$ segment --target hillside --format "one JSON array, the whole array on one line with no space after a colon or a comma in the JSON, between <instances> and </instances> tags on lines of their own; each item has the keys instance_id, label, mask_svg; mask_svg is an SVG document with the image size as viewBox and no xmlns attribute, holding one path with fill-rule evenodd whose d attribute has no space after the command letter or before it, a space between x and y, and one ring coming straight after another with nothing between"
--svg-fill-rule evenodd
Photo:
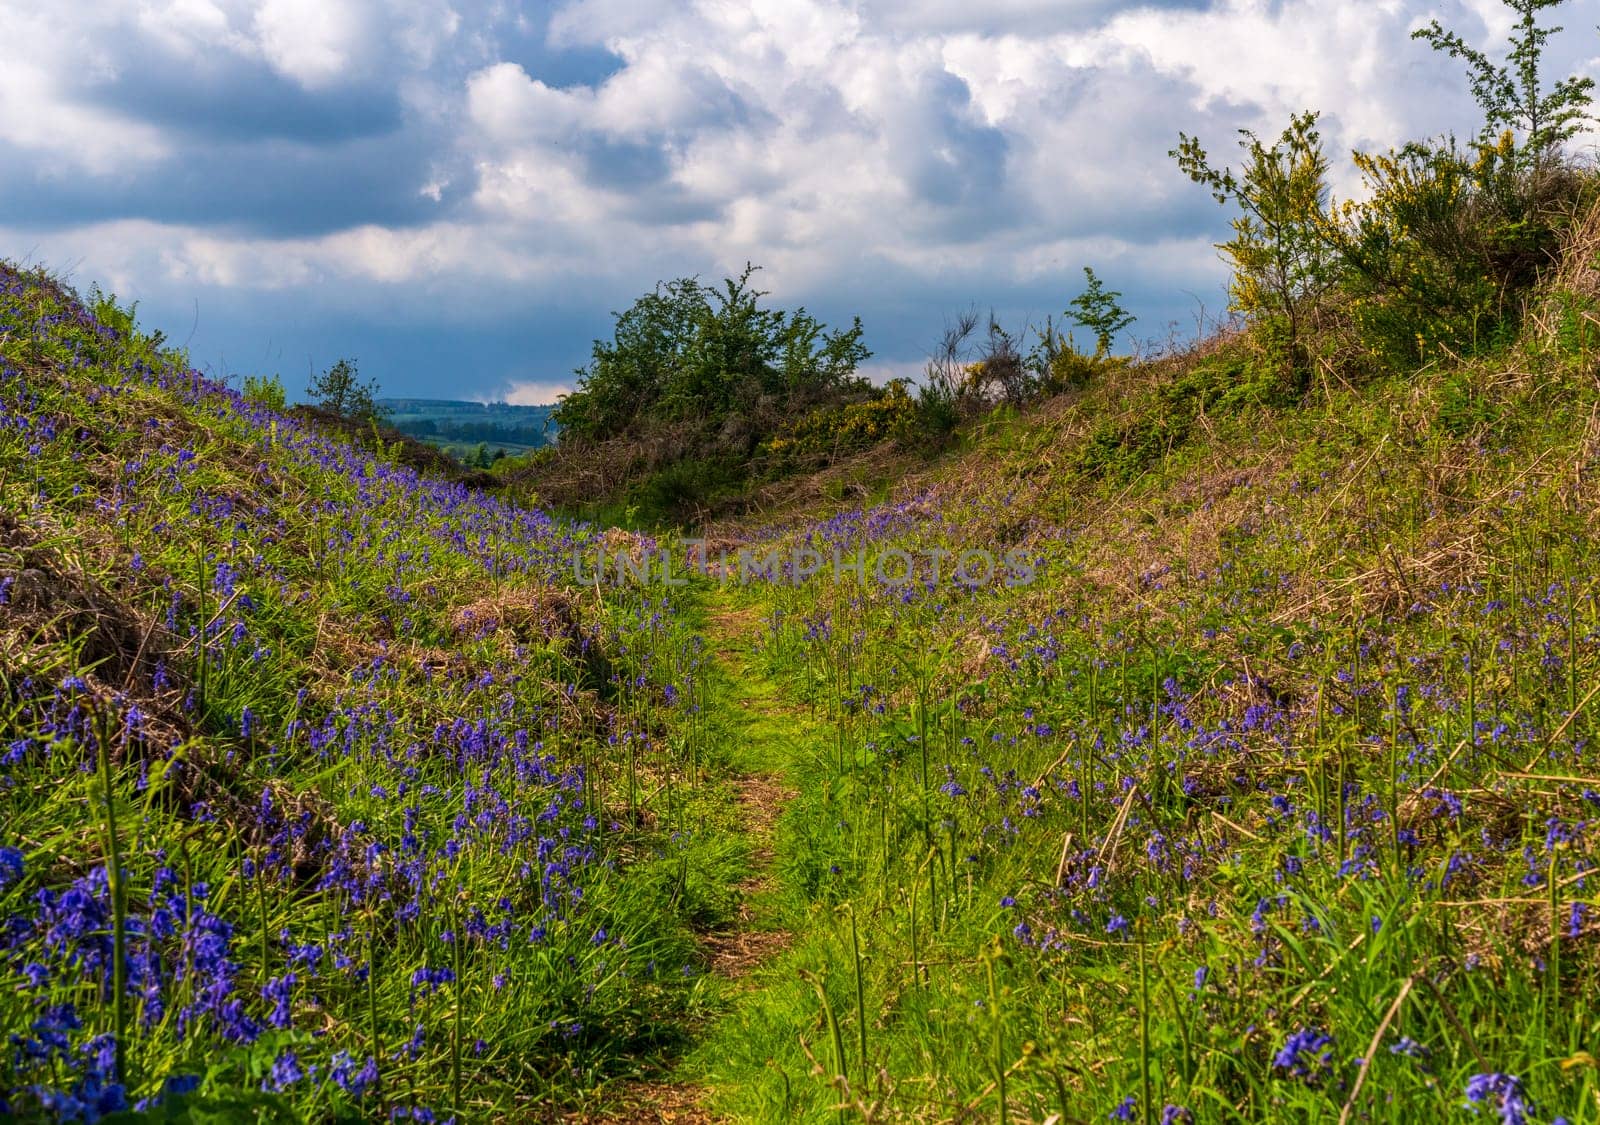
<instances>
[{"instance_id":1,"label":"hillside","mask_svg":"<svg viewBox=\"0 0 1600 1125\"><path fill-rule=\"evenodd\" d=\"M627 591L577 598L568 578L574 553L593 549L599 534L376 458L303 421L261 409L154 346L109 299L88 308L46 275L0 271L0 704L6 753L0 771L0 1020L11 1039L0 1072L0 1101L8 1114L71 1121L165 1099L163 1112L289 1119L538 1115L571 1103L603 1075L646 1064L705 1001L694 930L717 924L747 860L728 814L727 768L690 717L702 687L698 644L671 598Z\"/></svg>"},{"instance_id":2,"label":"hillside","mask_svg":"<svg viewBox=\"0 0 1600 1125\"><path fill-rule=\"evenodd\" d=\"M384 398L377 401L387 424L400 432L437 446L461 460L468 460L477 454L480 444L492 455L498 450L513 455L541 448L553 440L557 428L549 421L554 406L530 406L450 400L407 398Z\"/></svg>"},{"instance_id":3,"label":"hillside","mask_svg":"<svg viewBox=\"0 0 1600 1125\"><path fill-rule=\"evenodd\" d=\"M728 564L685 585L581 585L571 559L640 558L651 542L572 524L379 460L207 382L134 331L114 303L87 309L43 274L5 273L0 465L6 768L2 878L10 1111L89 1119L132 1103L297 1118L393 1116L540 1119L568 1111L620 1120L1091 1120L1420 1119L1587 1120L1597 1102L1592 831L1600 789L1592 748L1600 624L1594 558L1600 356L1599 211L1570 234L1563 268L1517 338L1477 356L1283 402L1252 388L1249 340L1226 335L988 422L873 507L835 510L821 487L774 524L715 529ZM831 565L866 551L866 580Z\"/></svg>"},{"instance_id":4,"label":"hillside","mask_svg":"<svg viewBox=\"0 0 1600 1125\"><path fill-rule=\"evenodd\" d=\"M519 505L526 481L460 473L425 448L315 410L276 411L203 377L109 297L79 298L43 272L0 267L0 1011L0 1112L25 1120L1226 1121L1599 1120L1595 850L1600 478L1600 181L1593 169L1508 149L1431 229L1417 226L1413 188L1333 217L1319 202L1296 213L1302 281L1273 293L1249 223L1227 244L1245 317L1211 336L1139 358L1064 348L1029 370L1014 350L931 375L917 396L857 386L858 329L834 335L835 367L806 319L791 355L814 436L855 434L761 491L736 480L751 517L649 537ZM705 468L739 470L733 449L784 452L779 368L746 353L730 368L699 344L661 366L660 418L601 422L570 471L576 496L612 457L634 484L642 435L661 443L657 499L697 499ZM693 293L699 336L796 324L735 289L720 313ZM688 377L723 379L733 431L684 420ZM1254 166L1308 167L1305 118ZM1104 291L1084 305L1105 326L1123 315ZM1205 154L1186 138L1183 156L1205 181Z\"/></svg>"},{"instance_id":5,"label":"hillside","mask_svg":"<svg viewBox=\"0 0 1600 1125\"><path fill-rule=\"evenodd\" d=\"M880 504L838 512L819 499L744 538L786 566L744 595L767 626L758 653L833 729L829 752L793 762L785 869L800 942L713 1039L704 1072L742 1119L778 1120L842 1101L860 1119L1023 1120L1591 1120L1596 1110L1594 833L1600 786L1592 749L1600 621L1595 570L1600 336L1600 211L1573 232L1555 286L1534 305L1520 338L1478 356L1319 391L1289 406L1250 384L1250 340L1224 335L1019 415L997 415L964 453L914 475ZM864 551L894 578L914 559L915 581L896 585L793 573ZM829 1095L804 1074L835 1076ZM972 581L953 572L968 551Z\"/></svg>"}]
</instances>

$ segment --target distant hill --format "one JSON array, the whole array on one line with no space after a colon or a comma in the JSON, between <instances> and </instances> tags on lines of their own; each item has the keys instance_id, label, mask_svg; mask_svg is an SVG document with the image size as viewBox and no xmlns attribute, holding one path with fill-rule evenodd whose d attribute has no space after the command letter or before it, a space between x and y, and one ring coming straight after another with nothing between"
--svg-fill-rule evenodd
<instances>
[{"instance_id":1,"label":"distant hill","mask_svg":"<svg viewBox=\"0 0 1600 1125\"><path fill-rule=\"evenodd\" d=\"M499 449L511 454L522 453L547 445L555 439L557 428L549 419L555 405L526 406L498 403L412 398L388 398L379 400L379 405L388 413L388 421L401 432L444 449L458 456L471 455L482 444L491 455Z\"/></svg>"}]
</instances>

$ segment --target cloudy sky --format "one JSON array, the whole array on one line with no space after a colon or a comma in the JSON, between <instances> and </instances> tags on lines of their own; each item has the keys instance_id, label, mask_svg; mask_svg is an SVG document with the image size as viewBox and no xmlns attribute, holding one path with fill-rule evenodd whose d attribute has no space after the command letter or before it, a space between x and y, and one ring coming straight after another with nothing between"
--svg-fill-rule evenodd
<instances>
[{"instance_id":1,"label":"cloudy sky","mask_svg":"<svg viewBox=\"0 0 1600 1125\"><path fill-rule=\"evenodd\" d=\"M1139 315L1139 338L1192 334L1199 311L1221 312L1223 272L1212 243L1226 236L1226 215L1166 157L1180 130L1198 134L1222 155L1241 126L1276 133L1295 109L1320 108L1343 193L1355 190L1342 154L1477 125L1458 65L1407 36L1433 15L1494 50L1511 26L1499 0L1169 0L1136 6L1108 0L709 0L651 3L635 0L6 0L0 7L0 256L45 264L84 289L94 281L140 303L140 313L215 374L280 372L295 393L310 372L350 355L391 394L550 400L619 310L662 277L717 278L753 260L774 300L838 322L861 315L879 376L914 370L948 317L974 304L1016 327L1062 310L1091 264ZM1600 0L1572 0L1556 14L1569 29L1552 50L1554 68L1600 75Z\"/></svg>"}]
</instances>

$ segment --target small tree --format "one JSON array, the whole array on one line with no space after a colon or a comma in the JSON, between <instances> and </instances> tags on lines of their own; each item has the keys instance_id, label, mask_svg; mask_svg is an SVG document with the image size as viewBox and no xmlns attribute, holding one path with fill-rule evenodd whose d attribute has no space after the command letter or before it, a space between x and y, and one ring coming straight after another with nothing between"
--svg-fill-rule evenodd
<instances>
[{"instance_id":1,"label":"small tree","mask_svg":"<svg viewBox=\"0 0 1600 1125\"><path fill-rule=\"evenodd\" d=\"M360 380L355 361L342 358L326 371L310 380L307 391L315 405L348 420L365 421L381 418L382 412L376 401L379 388L375 379Z\"/></svg>"},{"instance_id":2,"label":"small tree","mask_svg":"<svg viewBox=\"0 0 1600 1125\"><path fill-rule=\"evenodd\" d=\"M1087 287L1083 292L1069 302L1069 310L1063 315L1095 334L1097 358L1109 354L1115 337L1131 325L1136 319L1120 305L1121 291L1107 291L1092 268L1085 266L1084 270L1087 280Z\"/></svg>"},{"instance_id":3,"label":"small tree","mask_svg":"<svg viewBox=\"0 0 1600 1125\"><path fill-rule=\"evenodd\" d=\"M551 418L569 438L601 440L674 424L692 423L711 431L742 418L753 434L770 432L796 412L826 401L865 392L868 383L853 372L868 356L859 319L849 329L829 330L800 307L790 312L761 306L766 294L751 283L757 268L749 264L740 275L712 288L691 277L661 283L616 317L612 340L594 342L591 363L577 371L578 387L562 399Z\"/></svg>"},{"instance_id":4,"label":"small tree","mask_svg":"<svg viewBox=\"0 0 1600 1125\"><path fill-rule=\"evenodd\" d=\"M1234 308L1265 322L1270 343L1282 343L1288 368L1304 373L1310 368L1304 345L1309 314L1335 279L1334 258L1324 236L1328 165L1316 125L1318 113L1310 111L1296 115L1277 140L1268 147L1249 130L1240 130L1246 160L1240 171L1213 167L1198 139L1180 133L1180 146L1169 153L1192 180L1208 188L1220 205L1235 204L1242 213L1232 222L1235 237L1219 246L1235 269L1229 292Z\"/></svg>"},{"instance_id":5,"label":"small tree","mask_svg":"<svg viewBox=\"0 0 1600 1125\"><path fill-rule=\"evenodd\" d=\"M1520 170L1537 169L1591 120L1589 111L1595 80L1574 75L1560 80L1545 93L1540 72L1545 44L1562 27L1539 27L1538 12L1559 6L1565 0L1504 0L1520 19L1508 40L1510 48L1505 66L1495 63L1487 55L1466 43L1458 33L1444 29L1436 19L1413 33L1413 38L1426 41L1434 48L1466 62L1471 90L1485 117L1479 147L1493 150L1502 131L1520 132L1524 138L1513 164Z\"/></svg>"}]
</instances>

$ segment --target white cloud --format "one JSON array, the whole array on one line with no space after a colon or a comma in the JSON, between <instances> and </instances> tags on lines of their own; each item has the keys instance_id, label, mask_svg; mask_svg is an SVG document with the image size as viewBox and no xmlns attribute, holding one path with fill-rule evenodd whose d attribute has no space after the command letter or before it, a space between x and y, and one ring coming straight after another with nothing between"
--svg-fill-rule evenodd
<instances>
[{"instance_id":1,"label":"white cloud","mask_svg":"<svg viewBox=\"0 0 1600 1125\"><path fill-rule=\"evenodd\" d=\"M264 0L254 13L253 27L264 56L277 69L309 87L328 85L347 75L371 33L366 15L352 0Z\"/></svg>"},{"instance_id":2,"label":"white cloud","mask_svg":"<svg viewBox=\"0 0 1600 1125\"><path fill-rule=\"evenodd\" d=\"M1236 127L1275 133L1296 109L1320 108L1341 192L1354 189L1344 152L1442 132L1472 133L1476 119L1458 64L1407 38L1431 14L1492 49L1509 27L1498 0L1220 0L1180 7L1126 5L1107 0L1003 0L981 7L952 0L687 0L648 6L625 0L575 0L557 6L545 36L527 8L488 0L113 0L61 10L46 0L0 5L0 137L41 177L96 176L106 212L77 224L13 214L10 243L151 289L264 291L387 317L398 292L458 322L581 292L613 308L661 277L736 271L748 259L767 266L760 279L781 300L852 300L905 317L910 299L926 305L920 336L935 334L941 312L1002 293L1072 295L1086 261L1152 307L1188 289L1213 293L1222 271L1210 246L1227 221L1166 157L1180 130L1200 135L1220 160L1230 157ZM354 89L402 106L398 135L423 149L422 172L405 190L436 202L436 214L401 221L355 204L330 233L246 233L237 222L155 221L135 204L118 213L119 192L168 160L175 176L196 177L228 151L203 150L174 123L139 118L91 97L87 84L153 64L234 59L271 67L314 97ZM586 83L556 78L538 54L600 47L619 63ZM1597 66L1586 22L1572 16L1551 57L1551 73ZM306 176L328 175L305 142ZM881 360L892 371L916 362L900 353Z\"/></svg>"},{"instance_id":3,"label":"white cloud","mask_svg":"<svg viewBox=\"0 0 1600 1125\"><path fill-rule=\"evenodd\" d=\"M500 62L469 75L466 80L468 118L490 143L513 145L518 142L556 140L569 135L581 124L594 103L593 92L585 88L574 90L555 89L532 77L516 62Z\"/></svg>"},{"instance_id":4,"label":"white cloud","mask_svg":"<svg viewBox=\"0 0 1600 1125\"><path fill-rule=\"evenodd\" d=\"M486 397L486 401L502 401L511 405L543 405L555 403L560 397L571 392L575 388L571 381L518 381L509 383L498 395Z\"/></svg>"},{"instance_id":5,"label":"white cloud","mask_svg":"<svg viewBox=\"0 0 1600 1125\"><path fill-rule=\"evenodd\" d=\"M253 53L254 45L249 36L236 27L233 14L212 0L166 0L139 4L135 25L172 52L191 58L220 49L243 55Z\"/></svg>"},{"instance_id":6,"label":"white cloud","mask_svg":"<svg viewBox=\"0 0 1600 1125\"><path fill-rule=\"evenodd\" d=\"M127 62L96 46L94 37L81 34L82 29L52 10L0 4L0 139L36 156L35 172L45 178L66 176L80 171L106 176L120 169L150 162L168 153L168 142L160 130L103 107L85 105L73 96L74 83L114 73ZM101 20L93 15L84 21L98 29Z\"/></svg>"}]
</instances>

